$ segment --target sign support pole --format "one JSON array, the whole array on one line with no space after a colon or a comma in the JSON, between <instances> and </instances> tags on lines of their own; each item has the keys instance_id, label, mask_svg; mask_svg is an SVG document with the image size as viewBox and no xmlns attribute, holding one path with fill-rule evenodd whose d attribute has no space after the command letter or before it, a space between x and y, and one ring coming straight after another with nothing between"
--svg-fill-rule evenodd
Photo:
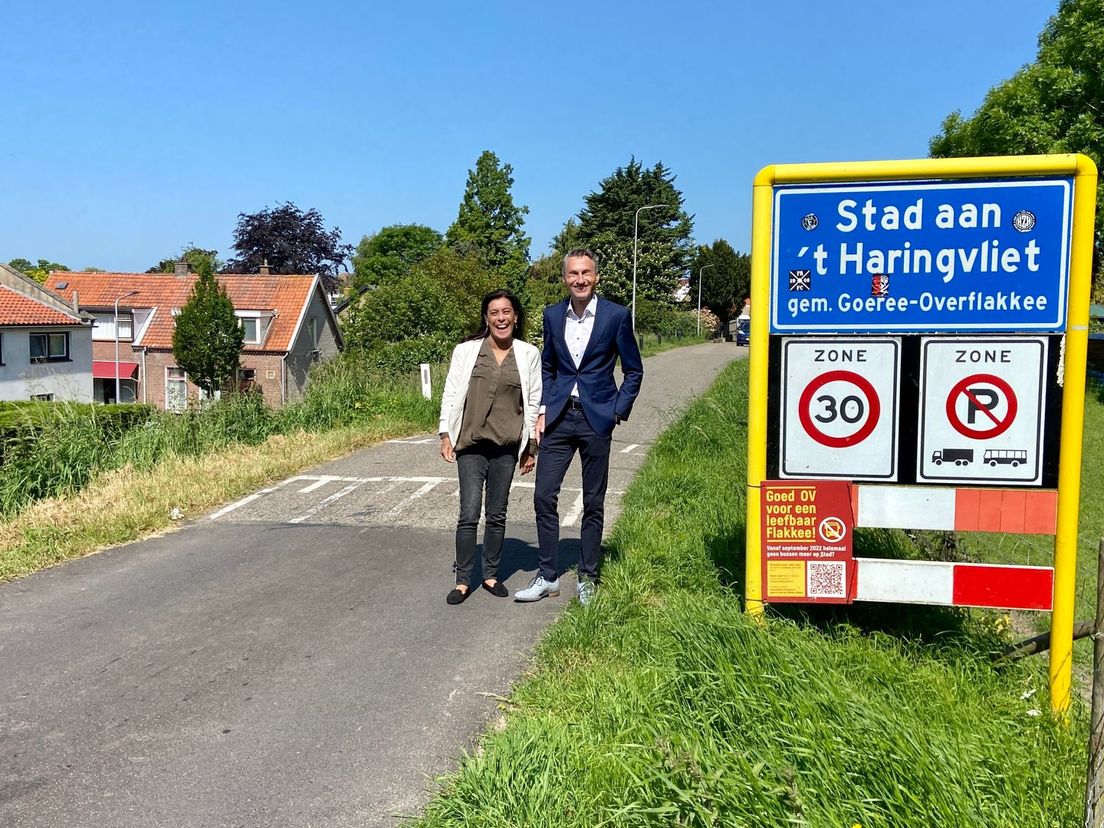
<instances>
[{"instance_id":1,"label":"sign support pole","mask_svg":"<svg viewBox=\"0 0 1104 828\"><path fill-rule=\"evenodd\" d=\"M1063 713L1069 708L1072 674L1072 654L1076 580L1076 564L1083 433L1092 252L1097 181L1097 171L1092 161L1084 155L1076 155L1073 224L1064 361L1063 397L1054 570L1055 579L1049 669L1051 707L1054 712Z\"/></svg>"},{"instance_id":2,"label":"sign support pole","mask_svg":"<svg viewBox=\"0 0 1104 828\"><path fill-rule=\"evenodd\" d=\"M756 617L764 612L762 585L762 553L760 515L761 485L766 476L766 464L768 369L772 205L775 167L767 167L756 176L753 192L753 236L751 270L752 307L759 309L752 315L749 346L748 447L746 508L746 540L745 611Z\"/></svg>"}]
</instances>

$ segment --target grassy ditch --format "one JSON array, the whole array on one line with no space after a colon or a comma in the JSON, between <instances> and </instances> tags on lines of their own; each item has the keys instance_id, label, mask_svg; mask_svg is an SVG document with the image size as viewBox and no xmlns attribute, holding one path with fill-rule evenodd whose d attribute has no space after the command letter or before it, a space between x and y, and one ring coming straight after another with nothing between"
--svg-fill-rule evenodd
<instances>
[{"instance_id":1,"label":"grassy ditch","mask_svg":"<svg viewBox=\"0 0 1104 828\"><path fill-rule=\"evenodd\" d=\"M170 526L174 510L189 518L291 474L383 439L433 429L439 404L422 398L415 378L380 378L344 361L323 367L304 399L277 412L266 408L254 397L231 398L207 409L179 415L160 413L139 427L106 441L95 423L65 411L42 428L32 451L0 467L0 493L14 493L0 524L0 583L119 542L126 542ZM31 488L54 496L30 500L20 495Z\"/></svg>"},{"instance_id":2,"label":"grassy ditch","mask_svg":"<svg viewBox=\"0 0 1104 828\"><path fill-rule=\"evenodd\" d=\"M852 607L811 614L770 612L763 624L742 615L746 361L730 365L712 388L659 440L624 500L623 514L609 540L610 557L597 600L586 608L573 606L539 645L532 669L507 702L505 727L486 736L417 821L418 826L784 826L1063 826L1079 824L1086 717L1078 706L1068 728L1049 717L1044 664L1036 660L995 668L988 656L1002 641L989 616L930 608ZM916 554L900 532L862 532L856 551L880 556Z\"/></svg>"}]
</instances>

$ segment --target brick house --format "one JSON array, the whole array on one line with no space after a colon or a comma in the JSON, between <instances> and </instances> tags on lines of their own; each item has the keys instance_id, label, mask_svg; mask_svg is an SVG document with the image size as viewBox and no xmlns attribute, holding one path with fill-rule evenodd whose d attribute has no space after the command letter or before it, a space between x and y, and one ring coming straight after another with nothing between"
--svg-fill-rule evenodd
<instances>
[{"instance_id":1,"label":"brick house","mask_svg":"<svg viewBox=\"0 0 1104 828\"><path fill-rule=\"evenodd\" d=\"M52 294L40 284L7 265L0 265L0 400L46 400L90 402L93 394L92 367L92 319Z\"/></svg>"},{"instance_id":2,"label":"brick house","mask_svg":"<svg viewBox=\"0 0 1104 828\"><path fill-rule=\"evenodd\" d=\"M197 277L179 262L174 273L51 273L45 285L65 302L77 295L81 310L96 318L92 336L94 399L106 403L115 399L116 370L121 400L145 402L166 410L181 410L202 394L177 365L171 349L175 317L188 300ZM264 267L259 274L221 274L216 277L227 293L245 333L240 379L242 386L260 390L267 404L274 407L301 397L311 365L335 356L343 346L337 322L319 279L316 275L272 275Z\"/></svg>"}]
</instances>

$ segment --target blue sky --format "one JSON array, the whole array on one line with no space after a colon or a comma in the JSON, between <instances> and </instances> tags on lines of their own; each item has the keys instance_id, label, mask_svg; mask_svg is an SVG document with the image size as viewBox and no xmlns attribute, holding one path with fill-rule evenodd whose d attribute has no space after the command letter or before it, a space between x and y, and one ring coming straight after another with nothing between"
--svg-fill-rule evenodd
<instances>
[{"instance_id":1,"label":"blue sky","mask_svg":"<svg viewBox=\"0 0 1104 828\"><path fill-rule=\"evenodd\" d=\"M1037 0L809 1L702 3L451 2L399 3L308 2L78 2L59 0L48 4L9 4L4 11L5 48L0 55L0 95L6 124L0 146L0 259L45 257L71 266L140 272L192 242L229 258L237 215L286 201L317 210L352 243L385 225L418 221L444 231L455 217L467 174L482 150L490 149L515 169L514 201L530 207L526 226L536 258L601 179L634 156L649 166L660 160L675 172L701 244L720 238L748 250L752 178L765 164L925 157L929 140L952 109L972 113L989 88L1035 58L1037 36L1058 3Z\"/></svg>"}]
</instances>

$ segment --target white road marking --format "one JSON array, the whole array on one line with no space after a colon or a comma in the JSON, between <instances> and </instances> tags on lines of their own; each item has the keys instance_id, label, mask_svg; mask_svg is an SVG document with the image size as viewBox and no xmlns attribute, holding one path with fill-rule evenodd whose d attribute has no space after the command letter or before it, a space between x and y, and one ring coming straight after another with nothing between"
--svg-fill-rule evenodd
<instances>
[{"instance_id":1,"label":"white road marking","mask_svg":"<svg viewBox=\"0 0 1104 828\"><path fill-rule=\"evenodd\" d=\"M340 479L335 476L329 475L321 475L312 483L303 488L299 489L299 493L307 493L315 491L328 483Z\"/></svg>"},{"instance_id":2,"label":"white road marking","mask_svg":"<svg viewBox=\"0 0 1104 828\"><path fill-rule=\"evenodd\" d=\"M395 517L407 508L415 501L432 491L438 484L437 482L427 482L421 487L405 499L394 506L389 513L389 517Z\"/></svg>"},{"instance_id":3,"label":"white road marking","mask_svg":"<svg viewBox=\"0 0 1104 828\"><path fill-rule=\"evenodd\" d=\"M431 437L427 438L414 438L394 439L390 439L384 442L395 444L412 445L421 445L434 442L434 438Z\"/></svg>"},{"instance_id":4,"label":"white road marking","mask_svg":"<svg viewBox=\"0 0 1104 828\"><path fill-rule=\"evenodd\" d=\"M308 510L305 514L290 520L289 523L295 524L300 523L308 519L329 504L343 497L363 485L363 482L353 482L336 493L324 499L312 509Z\"/></svg>"},{"instance_id":5,"label":"white road marking","mask_svg":"<svg viewBox=\"0 0 1104 828\"><path fill-rule=\"evenodd\" d=\"M577 521L583 510L583 494L581 489L570 510L563 520L561 525L564 527L572 526Z\"/></svg>"},{"instance_id":6,"label":"white road marking","mask_svg":"<svg viewBox=\"0 0 1104 828\"><path fill-rule=\"evenodd\" d=\"M247 496L227 506L211 515L210 520L215 520L261 497L262 493L258 492Z\"/></svg>"},{"instance_id":7,"label":"white road marking","mask_svg":"<svg viewBox=\"0 0 1104 828\"><path fill-rule=\"evenodd\" d=\"M620 453L629 453L640 446L640 444L630 444L625 448L620 451Z\"/></svg>"}]
</instances>

